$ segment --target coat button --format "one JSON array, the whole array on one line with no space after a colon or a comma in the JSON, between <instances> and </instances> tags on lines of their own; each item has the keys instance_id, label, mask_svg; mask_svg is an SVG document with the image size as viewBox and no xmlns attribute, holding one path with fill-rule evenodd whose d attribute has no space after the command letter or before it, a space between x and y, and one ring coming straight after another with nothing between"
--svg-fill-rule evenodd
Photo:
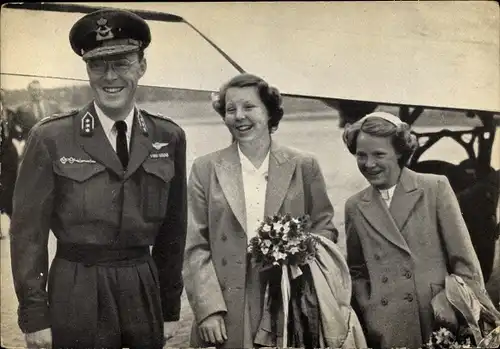
<instances>
[{"instance_id":1,"label":"coat button","mask_svg":"<svg viewBox=\"0 0 500 349\"><path fill-rule=\"evenodd\" d=\"M378 261L379 259L380 261L380 256L377 254L375 254L374 257L374 259Z\"/></svg>"},{"instance_id":2,"label":"coat button","mask_svg":"<svg viewBox=\"0 0 500 349\"><path fill-rule=\"evenodd\" d=\"M407 279L409 279L413 276L412 275L411 271L406 271L405 274L404 274Z\"/></svg>"},{"instance_id":3,"label":"coat button","mask_svg":"<svg viewBox=\"0 0 500 349\"><path fill-rule=\"evenodd\" d=\"M222 262L221 260L223 266L226 266L227 265L227 261L226 258L222 258Z\"/></svg>"},{"instance_id":4,"label":"coat button","mask_svg":"<svg viewBox=\"0 0 500 349\"><path fill-rule=\"evenodd\" d=\"M385 283L389 282L388 281L388 277L387 276L383 276L382 278L382 282Z\"/></svg>"},{"instance_id":5,"label":"coat button","mask_svg":"<svg viewBox=\"0 0 500 349\"><path fill-rule=\"evenodd\" d=\"M384 306L388 305L388 301L384 296L381 300L381 304Z\"/></svg>"},{"instance_id":6,"label":"coat button","mask_svg":"<svg viewBox=\"0 0 500 349\"><path fill-rule=\"evenodd\" d=\"M412 302L413 300L413 295L409 293L403 298L405 299L409 302Z\"/></svg>"},{"instance_id":7,"label":"coat button","mask_svg":"<svg viewBox=\"0 0 500 349\"><path fill-rule=\"evenodd\" d=\"M223 240L221 241L226 241L227 239L227 235L223 234L221 238Z\"/></svg>"}]
</instances>

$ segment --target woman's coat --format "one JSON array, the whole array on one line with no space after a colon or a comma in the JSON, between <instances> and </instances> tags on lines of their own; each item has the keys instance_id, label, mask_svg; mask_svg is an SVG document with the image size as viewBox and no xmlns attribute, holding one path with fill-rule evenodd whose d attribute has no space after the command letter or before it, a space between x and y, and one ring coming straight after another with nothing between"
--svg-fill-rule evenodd
<instances>
[{"instance_id":1,"label":"woman's coat","mask_svg":"<svg viewBox=\"0 0 500 349\"><path fill-rule=\"evenodd\" d=\"M188 229L183 273L187 295L197 324L210 315L219 312L225 312L225 323L229 339L223 346L227 348L243 348L243 339L245 304L245 290L247 263L247 245L245 205L240 162L236 142L227 148L196 159L193 164L188 187L188 202L189 206ZM338 234L333 224L333 208L327 195L324 179L317 162L313 157L272 142L270 153L268 179L265 207L265 216L289 213L296 217L308 213L311 217L313 231L330 239L336 239ZM198 336L198 331L193 329L191 340L191 347L205 346Z\"/></svg>"},{"instance_id":2,"label":"woman's coat","mask_svg":"<svg viewBox=\"0 0 500 349\"><path fill-rule=\"evenodd\" d=\"M432 298L443 289L446 276L451 273L461 276L469 285L483 302L489 302L484 290L484 283L480 267L456 198L446 177L432 174L420 174L404 168L397 186L389 210L376 189L371 186L350 198L346 203L346 230L348 261L353 282L353 304L358 308L360 319L364 325L369 346L382 348L399 347L417 348L427 341L433 329Z\"/></svg>"}]
</instances>

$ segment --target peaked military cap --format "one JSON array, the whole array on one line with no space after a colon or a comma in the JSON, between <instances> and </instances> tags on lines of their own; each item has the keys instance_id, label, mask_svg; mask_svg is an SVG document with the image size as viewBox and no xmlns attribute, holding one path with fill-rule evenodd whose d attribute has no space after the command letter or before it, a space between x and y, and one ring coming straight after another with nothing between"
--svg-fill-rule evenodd
<instances>
[{"instance_id":1,"label":"peaked military cap","mask_svg":"<svg viewBox=\"0 0 500 349\"><path fill-rule=\"evenodd\" d=\"M144 49L150 44L151 38L150 28L144 19L137 15L129 11L118 9L101 9L88 14L81 18L75 23L70 31L69 38L71 46L74 52L85 60L109 56L134 52Z\"/></svg>"}]
</instances>

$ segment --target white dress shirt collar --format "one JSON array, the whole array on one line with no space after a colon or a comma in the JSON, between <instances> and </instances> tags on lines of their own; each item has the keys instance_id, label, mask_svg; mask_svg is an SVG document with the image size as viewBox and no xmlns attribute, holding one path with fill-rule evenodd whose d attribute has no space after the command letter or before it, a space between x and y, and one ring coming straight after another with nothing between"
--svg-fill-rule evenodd
<instances>
[{"instance_id":1,"label":"white dress shirt collar","mask_svg":"<svg viewBox=\"0 0 500 349\"><path fill-rule=\"evenodd\" d=\"M387 205L389 207L392 201L392 200L396 186L396 185L393 186L387 189L378 189L379 192L382 198L382 199Z\"/></svg>"},{"instance_id":2,"label":"white dress shirt collar","mask_svg":"<svg viewBox=\"0 0 500 349\"><path fill-rule=\"evenodd\" d=\"M115 121L110 118L101 110L95 101L94 104L95 110L105 134L114 150L116 151L116 130L114 126ZM133 125L134 115L135 111L135 107L131 109L131 110L127 116L124 121L127 125L127 129L126 133L127 137L127 143L129 146L129 152L130 150L130 143Z\"/></svg>"},{"instance_id":3,"label":"white dress shirt collar","mask_svg":"<svg viewBox=\"0 0 500 349\"><path fill-rule=\"evenodd\" d=\"M267 154L260 167L256 168L250 160L245 156L241 150L239 143L237 147L241 165L242 166L242 170L252 173L254 173L262 175L267 175L269 163L269 157L270 151L268 150Z\"/></svg>"}]
</instances>

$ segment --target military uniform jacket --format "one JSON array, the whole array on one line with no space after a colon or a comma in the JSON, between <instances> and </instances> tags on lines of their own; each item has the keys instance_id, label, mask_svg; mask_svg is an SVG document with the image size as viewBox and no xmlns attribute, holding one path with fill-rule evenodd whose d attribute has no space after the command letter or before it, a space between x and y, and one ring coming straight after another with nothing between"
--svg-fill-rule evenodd
<instances>
[{"instance_id":1,"label":"military uniform jacket","mask_svg":"<svg viewBox=\"0 0 500 349\"><path fill-rule=\"evenodd\" d=\"M130 145L130 157L128 168L124 171L119 159L106 137L91 103L81 111L57 117L48 118L38 123L32 130L27 143L14 195L14 210L11 228L11 249L12 265L15 287L19 300L19 321L21 329L26 332L49 327L46 285L48 268L47 247L50 228L59 241L71 243L105 245L114 248L153 245L152 254L158 268L164 321L179 320L180 298L183 287L181 273L186 231L186 147L184 131L170 119L153 115L136 109Z\"/></svg>"}]
</instances>

